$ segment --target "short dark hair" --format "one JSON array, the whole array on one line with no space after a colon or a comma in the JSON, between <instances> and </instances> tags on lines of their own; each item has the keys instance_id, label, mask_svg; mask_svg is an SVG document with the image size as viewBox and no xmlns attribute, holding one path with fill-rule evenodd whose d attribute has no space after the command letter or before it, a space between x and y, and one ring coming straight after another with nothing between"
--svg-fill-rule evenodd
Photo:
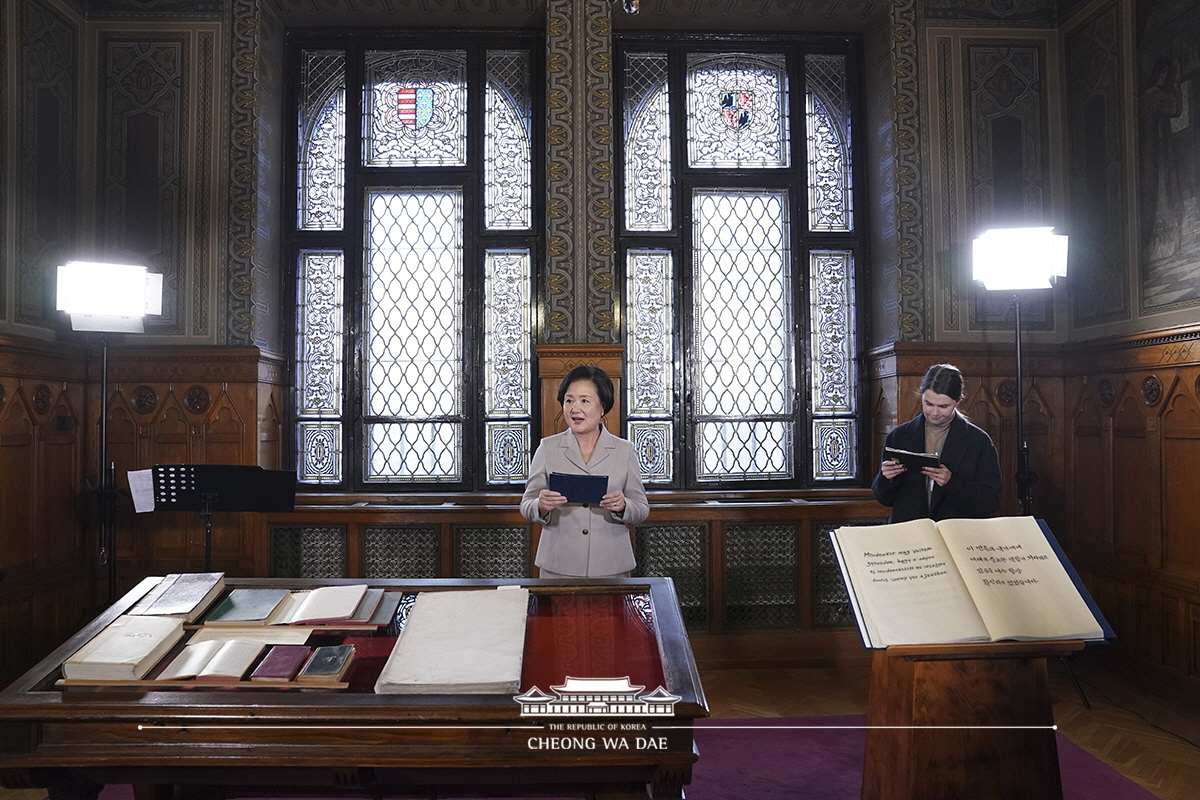
<instances>
[{"instance_id":1,"label":"short dark hair","mask_svg":"<svg viewBox=\"0 0 1200 800\"><path fill-rule=\"evenodd\" d=\"M950 364L938 364L929 368L921 384L919 394L923 395L925 391L929 391L952 398L957 401L963 398L963 377L958 368Z\"/></svg>"},{"instance_id":2,"label":"short dark hair","mask_svg":"<svg viewBox=\"0 0 1200 800\"><path fill-rule=\"evenodd\" d=\"M574 368L565 376L560 384L557 395L558 405L563 404L568 387L574 382L584 380L592 382L596 389L598 398L603 406L604 413L608 413L614 405L614 387L611 379L603 369L593 365L581 365Z\"/></svg>"}]
</instances>

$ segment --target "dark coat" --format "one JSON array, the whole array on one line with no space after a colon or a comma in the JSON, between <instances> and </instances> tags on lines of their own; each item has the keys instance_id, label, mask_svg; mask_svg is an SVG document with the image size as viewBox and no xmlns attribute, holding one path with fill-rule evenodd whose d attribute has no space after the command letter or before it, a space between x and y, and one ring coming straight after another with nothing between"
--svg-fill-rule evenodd
<instances>
[{"instance_id":1,"label":"dark coat","mask_svg":"<svg viewBox=\"0 0 1200 800\"><path fill-rule=\"evenodd\" d=\"M929 517L935 521L950 518L982 518L994 516L1000 505L1001 476L997 451L989 435L983 430L956 413L944 441L940 458L942 465L951 470L951 479L943 486L934 485L931 495L927 500L925 477L918 472L910 469L890 481L878 472L872 487L875 500L892 508L888 521L894 523ZM886 446L917 452L925 451L925 418L923 414L896 427L886 437Z\"/></svg>"}]
</instances>

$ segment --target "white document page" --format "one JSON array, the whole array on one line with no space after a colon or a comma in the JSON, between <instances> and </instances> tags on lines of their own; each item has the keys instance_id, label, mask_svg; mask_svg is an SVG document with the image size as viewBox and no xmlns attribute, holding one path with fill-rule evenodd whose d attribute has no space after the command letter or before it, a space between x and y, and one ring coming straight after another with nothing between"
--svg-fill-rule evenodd
<instances>
[{"instance_id":1,"label":"white document page","mask_svg":"<svg viewBox=\"0 0 1200 800\"><path fill-rule=\"evenodd\" d=\"M375 686L376 694L515 694L519 691L529 599L528 588L498 590L477 590L421 592L414 603L404 628Z\"/></svg>"},{"instance_id":2,"label":"white document page","mask_svg":"<svg viewBox=\"0 0 1200 800\"><path fill-rule=\"evenodd\" d=\"M152 512L155 507L153 488L152 468L142 470L130 470L127 474L128 482L136 513Z\"/></svg>"},{"instance_id":3,"label":"white document page","mask_svg":"<svg viewBox=\"0 0 1200 800\"><path fill-rule=\"evenodd\" d=\"M835 543L849 572L860 609L867 627L867 646L877 648L891 645L988 641L988 632L933 522L926 519L883 526L843 527L834 531Z\"/></svg>"},{"instance_id":4,"label":"white document page","mask_svg":"<svg viewBox=\"0 0 1200 800\"><path fill-rule=\"evenodd\" d=\"M1103 639L1103 631L1033 517L1001 517L992 519L944 520L937 523L993 639L1039 640L1044 639Z\"/></svg>"}]
</instances>

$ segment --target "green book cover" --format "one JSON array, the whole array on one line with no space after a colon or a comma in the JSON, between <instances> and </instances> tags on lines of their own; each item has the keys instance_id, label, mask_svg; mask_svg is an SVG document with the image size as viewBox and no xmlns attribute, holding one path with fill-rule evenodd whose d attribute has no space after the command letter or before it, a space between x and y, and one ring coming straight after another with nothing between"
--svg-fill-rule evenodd
<instances>
[{"instance_id":1,"label":"green book cover","mask_svg":"<svg viewBox=\"0 0 1200 800\"><path fill-rule=\"evenodd\" d=\"M265 624L270 616L289 593L288 589L258 588L238 588L231 591L213 610L204 620L204 625Z\"/></svg>"},{"instance_id":2,"label":"green book cover","mask_svg":"<svg viewBox=\"0 0 1200 800\"><path fill-rule=\"evenodd\" d=\"M296 680L302 682L315 682L330 681L335 682L341 679L354 656L354 646L343 644L317 647L308 661L297 676Z\"/></svg>"}]
</instances>

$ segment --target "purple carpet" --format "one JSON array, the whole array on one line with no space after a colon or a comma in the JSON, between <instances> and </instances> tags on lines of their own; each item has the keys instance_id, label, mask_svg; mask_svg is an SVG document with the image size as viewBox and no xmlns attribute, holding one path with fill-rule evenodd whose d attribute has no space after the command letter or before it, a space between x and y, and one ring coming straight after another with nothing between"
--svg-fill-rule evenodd
<instances>
[{"instance_id":1,"label":"purple carpet","mask_svg":"<svg viewBox=\"0 0 1200 800\"><path fill-rule=\"evenodd\" d=\"M736 720L708 720L700 723L695 735L701 757L694 767L692 783L686 789L687 800L789 800L802 797L806 800L859 800L865 733L863 716ZM1060 735L1057 739L1064 800L1155 800L1154 796ZM132 800L134 794L129 786L107 786L99 800ZM791 728L783 726L820 726L815 728Z\"/></svg>"}]
</instances>

